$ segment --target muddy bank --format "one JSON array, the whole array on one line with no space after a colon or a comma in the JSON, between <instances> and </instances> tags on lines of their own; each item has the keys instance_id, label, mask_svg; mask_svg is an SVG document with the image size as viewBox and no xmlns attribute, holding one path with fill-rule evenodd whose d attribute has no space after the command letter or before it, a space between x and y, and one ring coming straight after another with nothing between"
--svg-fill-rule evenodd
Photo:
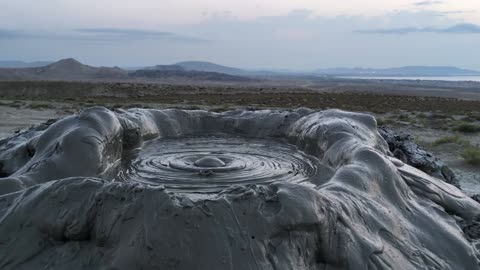
<instances>
[{"instance_id":1,"label":"muddy bank","mask_svg":"<svg viewBox=\"0 0 480 270\"><path fill-rule=\"evenodd\" d=\"M113 111L98 107L22 133L1 142L0 158L2 165L0 208L0 268L5 269L28 269L42 267L52 269L303 269L389 269L399 267L403 269L478 269L478 252L459 227L453 215L467 223L476 220L480 213L480 205L453 186L430 176L394 158L383 138L378 133L375 119L369 115L332 110L317 112L305 109L290 111L233 111L220 114L198 111L132 109Z\"/></svg>"}]
</instances>

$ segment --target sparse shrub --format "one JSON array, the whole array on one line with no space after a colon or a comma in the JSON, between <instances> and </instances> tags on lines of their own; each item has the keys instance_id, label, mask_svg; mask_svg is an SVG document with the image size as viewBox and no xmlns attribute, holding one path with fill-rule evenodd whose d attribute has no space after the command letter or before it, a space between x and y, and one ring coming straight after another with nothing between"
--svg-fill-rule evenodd
<instances>
[{"instance_id":1,"label":"sparse shrub","mask_svg":"<svg viewBox=\"0 0 480 270\"><path fill-rule=\"evenodd\" d=\"M461 123L454 129L457 131L465 133L472 133L479 132L480 130L480 126L478 125L473 124L469 123Z\"/></svg>"},{"instance_id":2,"label":"sparse shrub","mask_svg":"<svg viewBox=\"0 0 480 270\"><path fill-rule=\"evenodd\" d=\"M385 119L384 122L385 124L389 124L390 125L395 123L396 122L392 119Z\"/></svg>"},{"instance_id":3,"label":"sparse shrub","mask_svg":"<svg viewBox=\"0 0 480 270\"><path fill-rule=\"evenodd\" d=\"M223 105L225 106L213 108L209 111L220 113L227 111L228 111L232 110L230 106L226 105Z\"/></svg>"},{"instance_id":4,"label":"sparse shrub","mask_svg":"<svg viewBox=\"0 0 480 270\"><path fill-rule=\"evenodd\" d=\"M452 136L445 136L438 139L433 142L432 145L435 146L451 143L458 143L460 141L460 137L458 135L454 135Z\"/></svg>"},{"instance_id":5,"label":"sparse shrub","mask_svg":"<svg viewBox=\"0 0 480 270\"><path fill-rule=\"evenodd\" d=\"M135 108L143 108L143 105L138 103L134 103L132 104L126 104L122 107L126 109Z\"/></svg>"},{"instance_id":6,"label":"sparse shrub","mask_svg":"<svg viewBox=\"0 0 480 270\"><path fill-rule=\"evenodd\" d=\"M123 108L125 106L122 104L115 104L111 105L110 107L107 107L111 110L114 110Z\"/></svg>"},{"instance_id":7,"label":"sparse shrub","mask_svg":"<svg viewBox=\"0 0 480 270\"><path fill-rule=\"evenodd\" d=\"M465 148L462 154L462 156L467 162L468 163L472 165L480 165L480 147L470 145Z\"/></svg>"},{"instance_id":8,"label":"sparse shrub","mask_svg":"<svg viewBox=\"0 0 480 270\"><path fill-rule=\"evenodd\" d=\"M194 105L189 105L191 106L186 106L183 108L181 109L186 110L200 110L202 109L198 106Z\"/></svg>"},{"instance_id":9,"label":"sparse shrub","mask_svg":"<svg viewBox=\"0 0 480 270\"><path fill-rule=\"evenodd\" d=\"M16 100L8 104L9 107L15 108L19 108L23 106L24 105L26 104L22 101Z\"/></svg>"},{"instance_id":10,"label":"sparse shrub","mask_svg":"<svg viewBox=\"0 0 480 270\"><path fill-rule=\"evenodd\" d=\"M452 118L452 117L445 114L438 113L434 113L430 115L430 118L435 119L443 119Z\"/></svg>"},{"instance_id":11,"label":"sparse shrub","mask_svg":"<svg viewBox=\"0 0 480 270\"><path fill-rule=\"evenodd\" d=\"M46 103L32 103L27 106L27 107L31 109L49 109L54 107L50 104Z\"/></svg>"},{"instance_id":12,"label":"sparse shrub","mask_svg":"<svg viewBox=\"0 0 480 270\"><path fill-rule=\"evenodd\" d=\"M385 123L384 119L380 118L375 119L377 120L377 126L381 126L385 125Z\"/></svg>"},{"instance_id":13,"label":"sparse shrub","mask_svg":"<svg viewBox=\"0 0 480 270\"><path fill-rule=\"evenodd\" d=\"M466 148L467 147L472 147L472 143L468 140L463 139L459 139L458 141L458 145L459 144Z\"/></svg>"},{"instance_id":14,"label":"sparse shrub","mask_svg":"<svg viewBox=\"0 0 480 270\"><path fill-rule=\"evenodd\" d=\"M478 120L476 121L480 121L480 113L476 112L469 112L468 114L467 112L467 117L473 119Z\"/></svg>"},{"instance_id":15,"label":"sparse shrub","mask_svg":"<svg viewBox=\"0 0 480 270\"><path fill-rule=\"evenodd\" d=\"M428 118L426 117L428 116L424 113L419 113L418 115L417 113L417 118L424 119Z\"/></svg>"},{"instance_id":16,"label":"sparse shrub","mask_svg":"<svg viewBox=\"0 0 480 270\"><path fill-rule=\"evenodd\" d=\"M465 116L460 119L460 120L464 122L468 122L470 123L478 121L473 117L471 116Z\"/></svg>"},{"instance_id":17,"label":"sparse shrub","mask_svg":"<svg viewBox=\"0 0 480 270\"><path fill-rule=\"evenodd\" d=\"M398 117L399 120L402 121L408 121L410 120L410 116L407 114L400 114Z\"/></svg>"}]
</instances>

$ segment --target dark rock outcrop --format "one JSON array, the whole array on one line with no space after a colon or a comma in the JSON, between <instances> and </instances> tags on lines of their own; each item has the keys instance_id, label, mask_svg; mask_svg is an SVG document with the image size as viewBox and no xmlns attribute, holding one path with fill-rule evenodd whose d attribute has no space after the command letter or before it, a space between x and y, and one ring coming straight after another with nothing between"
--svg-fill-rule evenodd
<instances>
[{"instance_id":1,"label":"dark rock outcrop","mask_svg":"<svg viewBox=\"0 0 480 270\"><path fill-rule=\"evenodd\" d=\"M415 143L414 138L409 134L401 133L397 133L386 127L379 127L379 132L388 144L390 150L394 155L395 157L412 166L432 176L440 179L459 188L460 184L453 171L443 162L432 154Z\"/></svg>"}]
</instances>

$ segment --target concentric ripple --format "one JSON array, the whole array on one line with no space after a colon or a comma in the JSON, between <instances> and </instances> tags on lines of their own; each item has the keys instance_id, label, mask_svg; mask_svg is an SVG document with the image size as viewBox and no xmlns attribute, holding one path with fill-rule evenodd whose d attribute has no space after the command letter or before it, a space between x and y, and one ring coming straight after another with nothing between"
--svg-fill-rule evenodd
<instances>
[{"instance_id":1,"label":"concentric ripple","mask_svg":"<svg viewBox=\"0 0 480 270\"><path fill-rule=\"evenodd\" d=\"M319 179L323 176L321 168L326 168L317 159L298 150L294 146L276 140L218 136L211 136L207 137L199 137L168 139L160 139L148 142L141 150L126 159L118 175L119 180L126 181L134 181L152 185L163 185L168 189L189 192L214 192L232 185L265 184L282 181L301 182L312 179Z\"/></svg>"}]
</instances>

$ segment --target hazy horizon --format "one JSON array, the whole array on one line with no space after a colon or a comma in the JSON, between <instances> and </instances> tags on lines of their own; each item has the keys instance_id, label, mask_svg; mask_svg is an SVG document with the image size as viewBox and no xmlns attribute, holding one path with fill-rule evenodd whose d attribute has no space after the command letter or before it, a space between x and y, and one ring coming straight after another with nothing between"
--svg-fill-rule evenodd
<instances>
[{"instance_id":1,"label":"hazy horizon","mask_svg":"<svg viewBox=\"0 0 480 270\"><path fill-rule=\"evenodd\" d=\"M0 11L0 60L43 61L53 61L72 57L88 65L132 67L171 64L182 61L207 61L223 65L247 69L285 69L300 71L322 68L351 67L382 68L409 66L454 66L466 69L480 70L480 63L477 50L480 46L480 2L462 0L456 1L382 1L378 0L360 1L326 1L322 0L276 1L271 0L232 2L216 0L189 1L183 0L158 2L151 0L129 1L52 1L32 2L28 0L4 2Z\"/></svg>"},{"instance_id":2,"label":"hazy horizon","mask_svg":"<svg viewBox=\"0 0 480 270\"><path fill-rule=\"evenodd\" d=\"M236 68L247 71L259 71L298 72L300 73L305 72L310 72L323 69L327 70L332 69L332 70L339 69L366 69L364 70L372 69L376 70L400 68L417 67L444 68L455 68L480 72L480 70L471 69L467 69L462 67L456 66L434 66L424 65L414 66L410 65L402 66L390 66L374 68L366 66L339 67L335 67L323 68L321 67L312 69L294 70L289 69L285 67L269 67L259 68L243 67L223 65L222 63L218 63L205 60L194 60L182 61L170 63L158 63L154 65L119 66L99 65L94 65L80 61L80 60L73 57L60 59L50 60L43 60L27 61L19 59L15 60L6 60L0 59L0 64L8 62L21 62L25 64L33 64L37 63L44 64L49 64L69 59L73 59L80 62L82 64L97 67L119 67L123 69L130 69L152 67L158 65L174 65L179 64L185 62L196 62L209 63L222 66L229 68ZM9 67L5 66L3 67L10 68L16 68L13 66ZM477 76L476 74L473 75Z\"/></svg>"}]
</instances>

